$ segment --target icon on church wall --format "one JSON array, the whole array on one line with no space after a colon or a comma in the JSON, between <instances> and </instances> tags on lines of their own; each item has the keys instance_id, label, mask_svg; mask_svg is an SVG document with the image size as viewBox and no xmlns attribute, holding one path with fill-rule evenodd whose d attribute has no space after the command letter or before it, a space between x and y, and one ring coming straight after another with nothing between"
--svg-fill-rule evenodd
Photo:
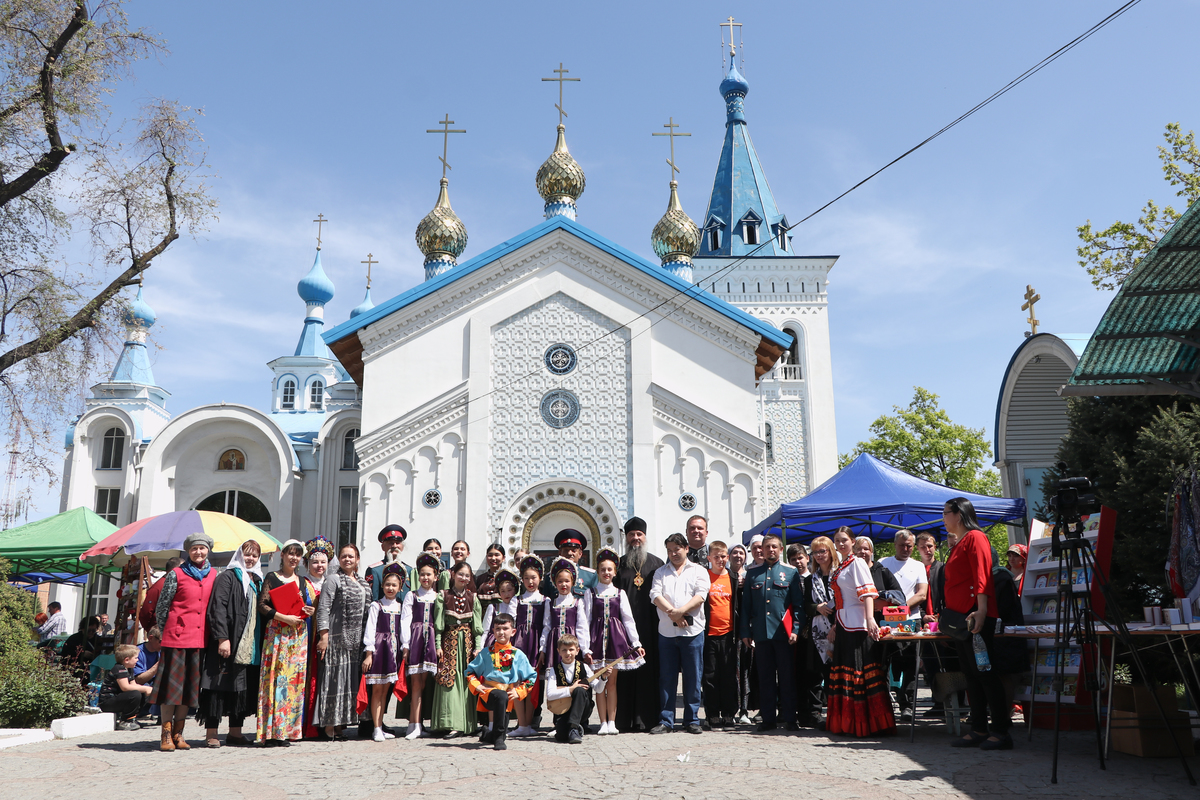
<instances>
[{"instance_id":1,"label":"icon on church wall","mask_svg":"<svg viewBox=\"0 0 1200 800\"><path fill-rule=\"evenodd\" d=\"M577 363L577 356L573 348L568 345L560 343L549 346L544 355L544 362L548 370L555 375L564 375L572 371Z\"/></svg>"},{"instance_id":2,"label":"icon on church wall","mask_svg":"<svg viewBox=\"0 0 1200 800\"><path fill-rule=\"evenodd\" d=\"M559 429L568 427L578 420L580 409L579 403L574 394L567 390L559 389L548 392L543 398L540 405L540 412L547 425Z\"/></svg>"}]
</instances>

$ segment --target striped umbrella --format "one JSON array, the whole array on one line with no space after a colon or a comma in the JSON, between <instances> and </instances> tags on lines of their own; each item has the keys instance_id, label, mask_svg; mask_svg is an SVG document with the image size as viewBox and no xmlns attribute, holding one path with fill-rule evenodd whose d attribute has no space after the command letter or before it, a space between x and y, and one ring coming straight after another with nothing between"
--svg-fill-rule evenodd
<instances>
[{"instance_id":1,"label":"striped umbrella","mask_svg":"<svg viewBox=\"0 0 1200 800\"><path fill-rule=\"evenodd\" d=\"M214 539L213 553L231 553L247 540L252 539L258 542L264 554L277 551L281 544L271 536L255 526L234 516L217 512L188 510L163 514L136 521L118 530L83 553L79 559L92 564L110 564L123 565L133 557L147 557L157 566L174 556L180 555L185 540L190 534L202 532Z\"/></svg>"}]
</instances>

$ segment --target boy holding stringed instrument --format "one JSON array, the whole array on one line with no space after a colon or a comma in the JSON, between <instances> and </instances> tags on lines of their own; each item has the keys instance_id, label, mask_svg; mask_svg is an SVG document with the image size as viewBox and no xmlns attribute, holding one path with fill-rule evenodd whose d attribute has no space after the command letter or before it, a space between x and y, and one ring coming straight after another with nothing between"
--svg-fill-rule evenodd
<instances>
[{"instance_id":1,"label":"boy holding stringed instrument","mask_svg":"<svg viewBox=\"0 0 1200 800\"><path fill-rule=\"evenodd\" d=\"M606 686L608 674L617 662L594 673L580 657L580 642L574 634L564 634L557 642L558 663L546 670L546 691L547 707L554 715L553 719L556 731L555 740L560 743L581 744L585 726L585 716L590 706L591 692L603 692Z\"/></svg>"},{"instance_id":2,"label":"boy holding stringed instrument","mask_svg":"<svg viewBox=\"0 0 1200 800\"><path fill-rule=\"evenodd\" d=\"M493 744L495 750L506 750L508 715L512 710L515 702L523 700L532 690L537 679L537 673L524 653L512 644L515 625L514 617L507 613L496 613L492 620L493 643L474 657L465 670L469 691L477 697L477 711L489 711L491 726L479 737L482 744Z\"/></svg>"}]
</instances>

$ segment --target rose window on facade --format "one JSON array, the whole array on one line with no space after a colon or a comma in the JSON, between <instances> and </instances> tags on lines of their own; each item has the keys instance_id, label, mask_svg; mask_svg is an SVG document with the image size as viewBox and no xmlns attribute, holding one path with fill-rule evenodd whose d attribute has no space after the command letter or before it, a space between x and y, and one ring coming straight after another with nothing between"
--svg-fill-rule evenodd
<instances>
[{"instance_id":1,"label":"rose window on facade","mask_svg":"<svg viewBox=\"0 0 1200 800\"><path fill-rule=\"evenodd\" d=\"M559 389L547 393L543 398L540 405L540 410L542 417L546 424L554 428L566 428L576 422L579 416L580 408L578 401L574 394L567 390Z\"/></svg>"}]
</instances>

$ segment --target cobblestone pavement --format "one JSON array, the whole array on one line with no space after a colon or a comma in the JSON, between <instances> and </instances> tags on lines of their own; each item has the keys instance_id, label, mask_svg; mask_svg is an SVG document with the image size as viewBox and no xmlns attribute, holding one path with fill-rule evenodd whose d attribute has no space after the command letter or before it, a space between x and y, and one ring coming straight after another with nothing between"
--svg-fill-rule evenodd
<instances>
[{"instance_id":1,"label":"cobblestone pavement","mask_svg":"<svg viewBox=\"0 0 1200 800\"><path fill-rule=\"evenodd\" d=\"M549 739L509 740L509 750L500 753L476 743L475 739L328 743L299 743L287 749L203 749L201 729L189 722L191 752L157 753L158 728L0 750L3 797L103 800L147 796L179 800L195 798L388 798L446 798L459 791L480 799L499 793L511 798L722 798L795 798L903 800L920 796L987 798L1011 797L1148 799L1200 797L1200 790L1188 785L1177 758L1143 759L1113 753L1106 772L1099 771L1093 733L1063 733L1058 785L1049 783L1052 732L1038 729L1031 744L1020 729L1015 751L990 753L952 748L941 724L919 723L915 743L904 735L880 740L851 740L815 732L756 734L752 731L588 736L582 745L560 745ZM1191 769L1200 775L1200 759L1192 758Z\"/></svg>"}]
</instances>

